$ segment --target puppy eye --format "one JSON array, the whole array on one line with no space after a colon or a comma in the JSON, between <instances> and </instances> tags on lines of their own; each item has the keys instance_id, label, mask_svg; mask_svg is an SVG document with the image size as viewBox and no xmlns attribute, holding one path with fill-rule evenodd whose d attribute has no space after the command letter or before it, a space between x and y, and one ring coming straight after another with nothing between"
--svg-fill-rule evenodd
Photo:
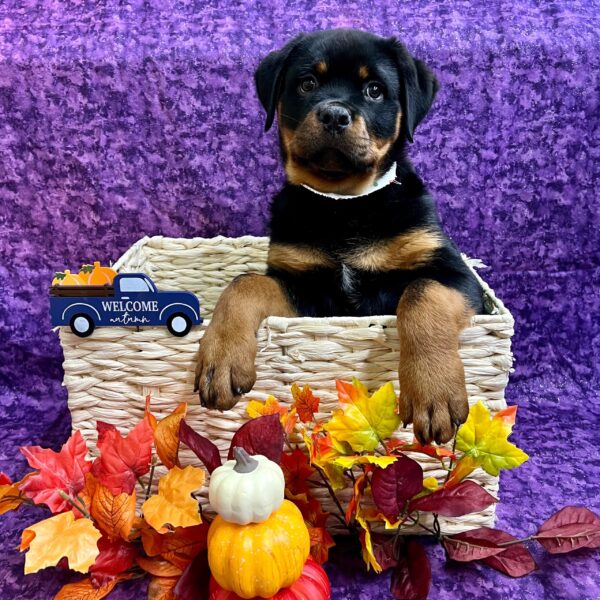
<instances>
[{"instance_id":1,"label":"puppy eye","mask_svg":"<svg viewBox=\"0 0 600 600\"><path fill-rule=\"evenodd\" d=\"M379 100L383 99L384 91L383 87L380 83L376 82L370 82L365 86L364 93L367 97L373 100Z\"/></svg>"},{"instance_id":2,"label":"puppy eye","mask_svg":"<svg viewBox=\"0 0 600 600\"><path fill-rule=\"evenodd\" d=\"M299 91L302 93L309 93L313 91L317 88L318 84L316 78L312 76L309 76L302 79L299 85Z\"/></svg>"}]
</instances>

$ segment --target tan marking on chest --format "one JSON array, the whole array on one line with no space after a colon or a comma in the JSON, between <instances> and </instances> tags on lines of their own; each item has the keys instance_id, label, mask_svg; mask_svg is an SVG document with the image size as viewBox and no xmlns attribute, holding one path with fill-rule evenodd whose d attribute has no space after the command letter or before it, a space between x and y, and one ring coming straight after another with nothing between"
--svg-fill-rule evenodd
<instances>
[{"instance_id":1,"label":"tan marking on chest","mask_svg":"<svg viewBox=\"0 0 600 600\"><path fill-rule=\"evenodd\" d=\"M432 258L435 251L443 245L439 232L423 229L418 229L400 235L390 240L380 242L358 249L345 259L346 264L358 269L371 271L409 270L418 268L428 263Z\"/></svg>"},{"instance_id":2,"label":"tan marking on chest","mask_svg":"<svg viewBox=\"0 0 600 600\"><path fill-rule=\"evenodd\" d=\"M277 269L293 272L304 272L319 268L336 268L336 262L322 251L310 247L291 244L279 243L272 243L269 247L267 259L268 266Z\"/></svg>"}]
</instances>

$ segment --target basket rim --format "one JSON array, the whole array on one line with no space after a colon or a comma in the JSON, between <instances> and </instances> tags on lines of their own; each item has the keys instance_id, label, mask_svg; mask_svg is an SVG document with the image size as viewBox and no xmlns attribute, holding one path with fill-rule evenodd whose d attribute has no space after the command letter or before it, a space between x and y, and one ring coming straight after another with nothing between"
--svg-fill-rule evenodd
<instances>
[{"instance_id":1,"label":"basket rim","mask_svg":"<svg viewBox=\"0 0 600 600\"><path fill-rule=\"evenodd\" d=\"M235 237L220 236L206 237L178 238L159 235L145 236L137 241L117 259L113 266L117 271L132 260L136 255L143 255L147 247L158 250L164 249L165 243L179 244L190 249L201 246L209 246L230 245L235 248L268 244L270 238L266 236L247 235ZM475 268L488 268L481 260L472 258L461 253L463 260L478 280L484 291L494 305L496 312L491 314L475 315L471 318L471 323L489 322L490 318L499 317L508 324L514 324L514 319L511 313L494 291L479 274ZM281 317L269 317L267 321L273 323L272 319L280 319L287 322L305 322L308 318L319 322L338 323L342 326L354 322L363 326L371 320L375 324L383 324L387 321L396 319L396 315L378 315L376 316L354 317L293 317L289 318Z\"/></svg>"}]
</instances>

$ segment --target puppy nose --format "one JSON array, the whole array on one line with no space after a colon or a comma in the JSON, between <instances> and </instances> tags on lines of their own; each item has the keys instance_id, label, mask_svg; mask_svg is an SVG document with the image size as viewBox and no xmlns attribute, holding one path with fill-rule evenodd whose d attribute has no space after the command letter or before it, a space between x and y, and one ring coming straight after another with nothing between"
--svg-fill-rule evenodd
<instances>
[{"instance_id":1,"label":"puppy nose","mask_svg":"<svg viewBox=\"0 0 600 600\"><path fill-rule=\"evenodd\" d=\"M343 106L336 104L327 104L317 110L317 117L327 131L331 133L342 133L346 128L350 126L352 119L350 111Z\"/></svg>"}]
</instances>

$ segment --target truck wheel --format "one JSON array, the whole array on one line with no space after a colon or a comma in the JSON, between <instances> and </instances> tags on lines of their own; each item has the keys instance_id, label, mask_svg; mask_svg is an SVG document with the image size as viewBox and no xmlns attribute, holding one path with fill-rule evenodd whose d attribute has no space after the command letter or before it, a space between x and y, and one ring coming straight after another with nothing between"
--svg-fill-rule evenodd
<instances>
[{"instance_id":1,"label":"truck wheel","mask_svg":"<svg viewBox=\"0 0 600 600\"><path fill-rule=\"evenodd\" d=\"M88 315L79 313L73 316L70 321L70 327L72 332L76 335L83 338L91 335L95 329L95 325L92 319Z\"/></svg>"},{"instance_id":2,"label":"truck wheel","mask_svg":"<svg viewBox=\"0 0 600 600\"><path fill-rule=\"evenodd\" d=\"M192 322L190 318L186 315L182 313L175 313L169 317L167 321L167 328L171 334L177 337L182 337L188 334L192 326Z\"/></svg>"}]
</instances>

